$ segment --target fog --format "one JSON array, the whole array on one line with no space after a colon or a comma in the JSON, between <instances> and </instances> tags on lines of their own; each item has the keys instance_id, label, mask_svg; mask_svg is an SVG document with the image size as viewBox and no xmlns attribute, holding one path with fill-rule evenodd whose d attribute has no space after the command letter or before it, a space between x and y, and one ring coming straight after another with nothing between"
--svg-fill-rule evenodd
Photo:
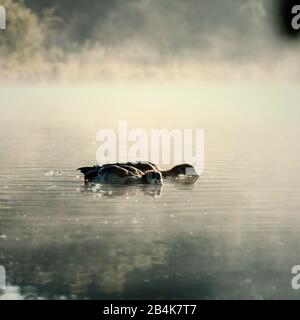
<instances>
[{"instance_id":1,"label":"fog","mask_svg":"<svg viewBox=\"0 0 300 320\"><path fill-rule=\"evenodd\" d=\"M280 1L264 0L230 0L226 1L190 0L185 1L173 0L163 1L159 0L91 1L59 1L53 5L53 1L44 0L38 2L30 0L23 1L3 0L3 4L7 10L7 30L0 33L0 65L1 69L0 80L5 81L89 81L123 81L127 83L133 81L168 82L177 80L182 82L244 80L298 80L299 69L297 60L298 41L291 41L284 37L277 23Z\"/></svg>"},{"instance_id":2,"label":"fog","mask_svg":"<svg viewBox=\"0 0 300 320\"><path fill-rule=\"evenodd\" d=\"M0 264L7 268L8 289L0 298L97 299L109 298L182 299L259 299L298 298L298 292L287 285L291 280L290 270L299 258L300 207L299 196L300 179L299 124L299 39L285 36L278 19L279 0L59 0L0 0L7 10L7 31L0 30L0 239L1 245ZM144 188L90 190L84 187L83 178L76 168L96 164L96 154L101 142L96 139L98 130L109 128L118 135L118 121L127 121L129 130L141 128L149 134L154 129L204 129L204 171L195 185L165 184L158 193L146 192ZM171 168L172 164L155 163L163 168Z\"/></svg>"}]
</instances>

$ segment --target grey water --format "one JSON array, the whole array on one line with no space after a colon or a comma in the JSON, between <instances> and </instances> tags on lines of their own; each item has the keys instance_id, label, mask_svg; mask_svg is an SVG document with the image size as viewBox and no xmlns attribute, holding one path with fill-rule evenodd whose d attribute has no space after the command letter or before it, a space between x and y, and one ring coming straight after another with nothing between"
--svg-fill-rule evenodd
<instances>
[{"instance_id":1,"label":"grey water","mask_svg":"<svg viewBox=\"0 0 300 320\"><path fill-rule=\"evenodd\" d=\"M111 93L94 94L95 101L87 100L85 92L74 98L69 90L34 88L2 88L0 115L0 265L5 267L7 275L7 289L0 291L0 299L240 299L300 299L300 291L293 290L291 268L300 263L300 201L299 112L295 98L287 106L282 96L284 90L265 97L264 92L256 96L257 101L253 100L253 89L244 100L239 98L231 104L225 91L220 91L222 101L216 108L210 100L182 108L166 96L162 102L168 104L157 122L154 117L165 107L155 102L156 109L142 101L143 108L124 106L124 91L117 102ZM167 183L158 191L145 188L125 188L90 190L84 188L82 176L76 169L80 166L94 164L97 145L94 141L97 129L116 126L118 120L128 120L132 127L169 127L171 122L165 119L171 113L175 128L205 128L205 168L196 185L179 185ZM196 100L212 94L209 88L207 93L199 94ZM175 101L180 105L190 92ZM154 113L147 118L149 110Z\"/></svg>"}]
</instances>

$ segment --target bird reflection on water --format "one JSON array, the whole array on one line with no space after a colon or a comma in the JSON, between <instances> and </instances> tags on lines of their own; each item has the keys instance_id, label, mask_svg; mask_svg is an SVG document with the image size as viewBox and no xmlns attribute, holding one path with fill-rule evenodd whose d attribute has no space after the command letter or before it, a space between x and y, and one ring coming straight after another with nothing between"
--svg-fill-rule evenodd
<instances>
[{"instance_id":1,"label":"bird reflection on water","mask_svg":"<svg viewBox=\"0 0 300 320\"><path fill-rule=\"evenodd\" d=\"M113 197L135 197L143 195L152 197L153 198L160 198L162 195L163 185L140 185L136 186L128 185L111 185L101 184L89 183L81 188L81 192L92 193L96 193L100 197L104 196Z\"/></svg>"}]
</instances>

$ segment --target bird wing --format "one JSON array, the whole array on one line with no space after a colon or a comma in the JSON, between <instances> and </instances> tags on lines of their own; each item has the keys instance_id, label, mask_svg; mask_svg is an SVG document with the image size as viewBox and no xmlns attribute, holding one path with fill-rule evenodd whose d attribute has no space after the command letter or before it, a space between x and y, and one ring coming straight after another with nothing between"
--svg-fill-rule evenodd
<instances>
[{"instance_id":1,"label":"bird wing","mask_svg":"<svg viewBox=\"0 0 300 320\"><path fill-rule=\"evenodd\" d=\"M125 169L131 173L135 175L140 176L144 175L143 171L142 171L138 169L133 166L125 164L120 164L119 166Z\"/></svg>"},{"instance_id":2,"label":"bird wing","mask_svg":"<svg viewBox=\"0 0 300 320\"><path fill-rule=\"evenodd\" d=\"M160 171L158 167L154 164L150 162L138 162L134 163L130 162L127 162L126 165L131 166L145 173L147 171L152 170L156 171Z\"/></svg>"},{"instance_id":3,"label":"bird wing","mask_svg":"<svg viewBox=\"0 0 300 320\"><path fill-rule=\"evenodd\" d=\"M122 178L124 177L137 176L137 175L122 167L117 165L106 165L106 166L102 168L99 172L100 175L106 173L113 173Z\"/></svg>"}]
</instances>

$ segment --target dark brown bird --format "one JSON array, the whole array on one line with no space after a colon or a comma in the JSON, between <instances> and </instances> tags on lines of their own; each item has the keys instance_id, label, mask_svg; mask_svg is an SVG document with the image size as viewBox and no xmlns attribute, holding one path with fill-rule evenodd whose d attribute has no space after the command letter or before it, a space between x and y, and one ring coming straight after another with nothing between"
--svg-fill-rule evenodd
<instances>
[{"instance_id":1,"label":"dark brown bird","mask_svg":"<svg viewBox=\"0 0 300 320\"><path fill-rule=\"evenodd\" d=\"M105 164L107 165L88 167L83 167L78 169L84 174L85 179L85 183L92 182L99 179L99 174L100 170L113 165L126 170L133 175L140 176L150 171L155 171L161 173L162 177L169 180L181 183L189 184L193 184L198 180L199 176L195 169L192 165L186 164L175 165L172 169L168 170L162 170L158 168L158 166L150 162L127 162L128 163Z\"/></svg>"}]
</instances>

